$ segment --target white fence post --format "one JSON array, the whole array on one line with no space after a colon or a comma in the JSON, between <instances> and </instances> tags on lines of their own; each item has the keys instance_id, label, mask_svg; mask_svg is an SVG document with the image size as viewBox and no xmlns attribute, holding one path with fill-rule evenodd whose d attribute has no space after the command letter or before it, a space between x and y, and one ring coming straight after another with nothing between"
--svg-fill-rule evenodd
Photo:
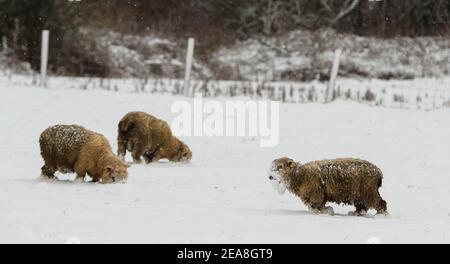
<instances>
[{"instance_id":1,"label":"white fence post","mask_svg":"<svg viewBox=\"0 0 450 264\"><path fill-rule=\"evenodd\" d=\"M47 30L43 30L42 33L41 55L41 80L40 84L45 87L47 84L47 71L48 59L49 39L49 31Z\"/></svg>"},{"instance_id":2,"label":"white fence post","mask_svg":"<svg viewBox=\"0 0 450 264\"><path fill-rule=\"evenodd\" d=\"M186 59L184 85L184 93L187 97L189 95L190 83L190 79L192 64L193 57L194 51L194 46L195 42L194 38L189 38L188 43L188 45Z\"/></svg>"},{"instance_id":3,"label":"white fence post","mask_svg":"<svg viewBox=\"0 0 450 264\"><path fill-rule=\"evenodd\" d=\"M325 101L326 103L330 102L333 98L333 93L335 89L337 76L338 74L339 67L341 54L342 54L342 50L341 49L337 49L335 52L334 59L330 76L330 79L326 95Z\"/></svg>"},{"instance_id":4,"label":"white fence post","mask_svg":"<svg viewBox=\"0 0 450 264\"><path fill-rule=\"evenodd\" d=\"M2 36L2 46L3 50L9 49L8 48L8 46L6 36Z\"/></svg>"}]
</instances>

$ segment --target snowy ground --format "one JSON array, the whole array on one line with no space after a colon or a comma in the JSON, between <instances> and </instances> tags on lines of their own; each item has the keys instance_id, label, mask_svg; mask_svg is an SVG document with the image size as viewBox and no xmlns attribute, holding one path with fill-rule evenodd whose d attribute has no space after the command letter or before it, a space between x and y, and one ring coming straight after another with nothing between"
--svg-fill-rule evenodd
<instances>
[{"instance_id":1,"label":"snowy ground","mask_svg":"<svg viewBox=\"0 0 450 264\"><path fill-rule=\"evenodd\" d=\"M427 111L450 107L450 77L444 78L424 78L409 80L350 79L346 78L338 78L336 88L334 92L335 98L349 100L376 106ZM231 96L245 96L252 98L281 101L290 103L325 102L327 92L328 82L321 82L317 81L307 82L290 81L274 82L210 80L197 80L193 79L188 94L201 93L208 97ZM132 92L170 94L183 94L184 79L164 79L110 78L72 77L51 76L48 80L48 87L60 87L83 90L102 90L124 92ZM39 83L39 75L26 74L3 74L0 70L0 83L4 82L17 85L33 85Z\"/></svg>"},{"instance_id":2,"label":"snowy ground","mask_svg":"<svg viewBox=\"0 0 450 264\"><path fill-rule=\"evenodd\" d=\"M64 243L79 240L83 243L96 242L203 243L286 243L334 242L339 243L365 243L369 240L383 243L410 242L450 242L450 176L447 168L450 158L449 122L450 108L428 112L372 107L351 102L338 101L331 104L281 104L281 141L277 148L261 149L256 138L217 138L195 137L182 138L193 149L194 157L191 163L182 165L164 163L132 166L129 170L130 178L127 184L108 185L85 183L77 184L66 181L48 183L39 179L40 169L43 163L39 153L38 136L43 129L57 123L77 123L104 134L116 150L116 124L127 111L142 110L170 121L174 115L170 113L171 102L185 98L177 96L104 91L100 90L46 89L30 86L1 83L0 113L0 242ZM378 165L386 176L380 193L388 203L389 217L373 217L373 211L366 217L346 216L353 207L333 206L337 216L311 215L299 199L290 194L279 196L272 188L267 178L267 170L272 160L286 155L300 161L349 156L367 159ZM71 180L74 175L60 177Z\"/></svg>"}]
</instances>

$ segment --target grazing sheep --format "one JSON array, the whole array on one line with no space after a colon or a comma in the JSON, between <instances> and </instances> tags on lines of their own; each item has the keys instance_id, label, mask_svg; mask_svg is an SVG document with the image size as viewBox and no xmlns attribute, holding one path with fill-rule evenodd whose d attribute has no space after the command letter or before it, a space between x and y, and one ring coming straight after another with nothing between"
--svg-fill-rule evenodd
<instances>
[{"instance_id":1,"label":"grazing sheep","mask_svg":"<svg viewBox=\"0 0 450 264\"><path fill-rule=\"evenodd\" d=\"M124 181L128 178L127 165L115 156L107 139L102 135L86 129L83 127L75 125L56 125L46 129L41 133L39 141L41 150L41 154L45 162L44 166L41 169L42 175L52 179L56 179L54 174L57 170L63 173L74 172L77 174L76 181L83 181L86 174L91 175L93 183L99 181L103 183L118 181Z\"/></svg>"},{"instance_id":2,"label":"grazing sheep","mask_svg":"<svg viewBox=\"0 0 450 264\"><path fill-rule=\"evenodd\" d=\"M130 112L121 119L118 125L118 155L123 161L127 150L132 153L133 160L136 164L141 162L141 156L143 156L146 163L157 161L161 159L167 159L171 161L189 161L192 157L192 153L187 145L174 136L173 136L169 126L166 122L144 112Z\"/></svg>"},{"instance_id":3,"label":"grazing sheep","mask_svg":"<svg viewBox=\"0 0 450 264\"><path fill-rule=\"evenodd\" d=\"M287 157L273 160L269 178L276 189L282 194L286 189L295 194L315 213L326 212L333 214L332 207L325 207L327 202L351 204L356 207L355 215L362 215L366 213L368 209L372 208L377 210L377 214L387 214L386 202L381 197L378 190L382 183L382 173L379 168L367 161L349 158L329 160L323 160L310 162L302 165Z\"/></svg>"}]
</instances>

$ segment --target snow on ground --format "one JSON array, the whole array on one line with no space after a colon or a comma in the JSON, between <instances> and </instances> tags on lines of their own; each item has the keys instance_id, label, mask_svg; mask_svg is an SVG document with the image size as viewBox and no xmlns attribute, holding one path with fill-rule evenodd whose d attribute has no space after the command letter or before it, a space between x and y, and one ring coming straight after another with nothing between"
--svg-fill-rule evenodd
<instances>
[{"instance_id":1,"label":"snow on ground","mask_svg":"<svg viewBox=\"0 0 450 264\"><path fill-rule=\"evenodd\" d=\"M280 110L280 145L274 148L260 148L258 139L237 137L222 138L188 137L182 139L193 149L194 157L190 164L169 164L133 165L129 170L129 183L108 185L70 182L74 175L62 176L60 182L50 183L38 179L43 162L39 154L38 137L42 130L56 123L79 124L104 134L116 150L116 124L127 111L142 110L169 121L175 116L170 113L170 105L177 100L192 100L179 96L55 88L49 89L1 82L0 130L0 242L13 242L62 243L79 240L83 243L125 242L172 243L226 243L307 243L311 242L364 243L368 241L394 242L450 242L450 180L448 169L450 143L449 136L449 108L430 112L372 107L347 101L339 101L329 104L282 104ZM390 217L373 217L374 211L365 217L347 216L354 207L333 205L337 215L312 215L293 194L278 195L272 188L266 175L271 160L286 155L302 162L318 159L353 156L370 160L382 168L385 178L380 193L387 202Z\"/></svg>"},{"instance_id":2,"label":"snow on ground","mask_svg":"<svg viewBox=\"0 0 450 264\"><path fill-rule=\"evenodd\" d=\"M349 100L376 106L428 111L450 107L450 77L443 78L425 78L410 80L401 80L357 79L339 78L334 93L334 98ZM325 102L326 98L328 83L316 81L306 82L294 82L290 81L278 82L255 82L216 80L191 80L189 94L201 93L207 97L230 96L244 96L256 99L268 99L292 103ZM72 77L51 76L47 82L49 87L59 87L86 90L99 89L110 91L173 94L184 94L183 85L184 79L172 79L106 78ZM31 85L39 83L38 75L3 74L0 71L0 82L6 82L18 85Z\"/></svg>"}]
</instances>

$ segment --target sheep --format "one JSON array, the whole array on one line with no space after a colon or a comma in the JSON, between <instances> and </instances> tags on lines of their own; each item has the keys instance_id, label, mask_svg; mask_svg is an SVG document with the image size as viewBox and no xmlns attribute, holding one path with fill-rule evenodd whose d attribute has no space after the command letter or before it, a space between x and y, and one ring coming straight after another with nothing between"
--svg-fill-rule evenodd
<instances>
[{"instance_id":1,"label":"sheep","mask_svg":"<svg viewBox=\"0 0 450 264\"><path fill-rule=\"evenodd\" d=\"M387 214L387 205L380 195L378 189L382 184L382 180L383 176L381 171L378 167L367 161L358 159L347 158L313 161L302 165L287 157L273 160L269 174L269 178L276 189L282 194L287 190L298 196L309 209L315 213L325 213L334 214L333 209L325 206L327 202L342 203L352 205L356 207L355 215L364 215L368 209L372 208L377 210L377 214Z\"/></svg>"}]
</instances>

